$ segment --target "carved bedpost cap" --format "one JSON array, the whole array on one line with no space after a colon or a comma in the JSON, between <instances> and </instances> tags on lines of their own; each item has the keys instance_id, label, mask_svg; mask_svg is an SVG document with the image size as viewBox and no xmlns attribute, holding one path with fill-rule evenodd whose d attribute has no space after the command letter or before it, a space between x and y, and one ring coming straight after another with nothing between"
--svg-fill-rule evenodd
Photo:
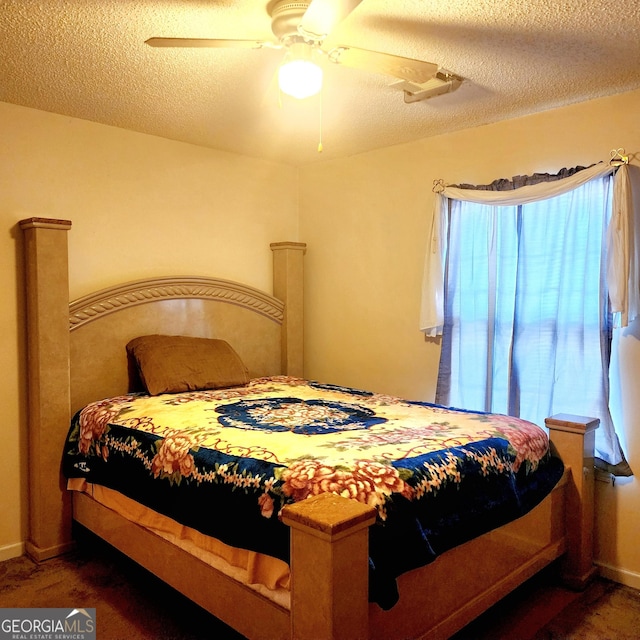
<instances>
[{"instance_id":1,"label":"carved bedpost cap","mask_svg":"<svg viewBox=\"0 0 640 640\"><path fill-rule=\"evenodd\" d=\"M298 242L284 241L286 242L274 242L270 244L271 251L280 250L285 250L287 249L302 250L305 254L307 246L306 243Z\"/></svg>"},{"instance_id":2,"label":"carved bedpost cap","mask_svg":"<svg viewBox=\"0 0 640 640\"><path fill-rule=\"evenodd\" d=\"M551 427L558 431L565 431L577 433L587 433L598 428L600 421L598 418L587 417L569 414L556 414L544 420L547 427Z\"/></svg>"},{"instance_id":3,"label":"carved bedpost cap","mask_svg":"<svg viewBox=\"0 0 640 640\"><path fill-rule=\"evenodd\" d=\"M282 521L293 528L304 529L320 537L326 537L334 539L372 525L376 518L376 510L368 505L330 493L323 493L284 507L282 514Z\"/></svg>"},{"instance_id":4,"label":"carved bedpost cap","mask_svg":"<svg viewBox=\"0 0 640 640\"><path fill-rule=\"evenodd\" d=\"M35 217L22 220L19 223L21 229L36 228L45 228L65 230L69 230L72 226L72 222L68 220L52 219L46 218Z\"/></svg>"}]
</instances>

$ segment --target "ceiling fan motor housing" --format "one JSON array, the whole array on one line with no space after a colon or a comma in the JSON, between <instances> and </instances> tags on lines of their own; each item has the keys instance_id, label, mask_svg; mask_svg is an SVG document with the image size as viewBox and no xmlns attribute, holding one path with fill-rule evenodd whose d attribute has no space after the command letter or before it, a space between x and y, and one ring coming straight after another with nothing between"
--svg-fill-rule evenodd
<instances>
[{"instance_id":1,"label":"ceiling fan motor housing","mask_svg":"<svg viewBox=\"0 0 640 640\"><path fill-rule=\"evenodd\" d=\"M309 6L310 2L292 2L288 0L280 0L273 5L270 13L272 20L271 28L275 36L280 40L299 36L298 26L299 26L305 13Z\"/></svg>"}]
</instances>

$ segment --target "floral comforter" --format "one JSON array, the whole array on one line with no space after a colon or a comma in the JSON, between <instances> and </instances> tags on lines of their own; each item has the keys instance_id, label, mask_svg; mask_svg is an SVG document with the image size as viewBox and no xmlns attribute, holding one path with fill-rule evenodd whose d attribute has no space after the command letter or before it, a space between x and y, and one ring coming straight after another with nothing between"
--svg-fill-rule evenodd
<instances>
[{"instance_id":1,"label":"floral comforter","mask_svg":"<svg viewBox=\"0 0 640 640\"><path fill-rule=\"evenodd\" d=\"M370 531L370 599L387 608L396 602L395 578L405 571L429 563L441 553L526 513L548 494L562 474L562 462L550 455L547 434L534 424L512 417L463 411L288 377L257 378L244 387L158 396L132 394L95 402L73 416L62 465L67 477L80 477L119 491L157 511L224 542L289 560L289 530L277 517L283 506L321 492L334 492L376 507L379 518Z\"/></svg>"}]
</instances>

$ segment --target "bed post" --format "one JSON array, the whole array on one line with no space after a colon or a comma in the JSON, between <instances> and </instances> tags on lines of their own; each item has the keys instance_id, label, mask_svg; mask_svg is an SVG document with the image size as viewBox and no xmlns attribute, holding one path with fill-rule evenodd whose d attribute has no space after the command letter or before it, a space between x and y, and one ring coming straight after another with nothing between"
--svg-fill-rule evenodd
<instances>
[{"instance_id":1,"label":"bed post","mask_svg":"<svg viewBox=\"0 0 640 640\"><path fill-rule=\"evenodd\" d=\"M566 516L567 550L562 571L564 581L569 587L580 590L585 588L596 572L593 561L594 495L594 457L595 431L599 425L599 419L566 414L557 414L545 420L545 424L549 428L551 441L566 466L571 468L571 480L567 486L565 512Z\"/></svg>"},{"instance_id":2,"label":"bed post","mask_svg":"<svg viewBox=\"0 0 640 640\"><path fill-rule=\"evenodd\" d=\"M32 218L19 222L25 238L25 264L27 291L26 307L28 335L27 352L29 448L29 536L26 545L27 554L37 561L42 561L65 552L73 546L71 534L71 500L64 487L60 469L61 455L70 419L70 361L68 304L69 300L68 273L67 232L71 227L71 222L63 220Z\"/></svg>"},{"instance_id":3,"label":"bed post","mask_svg":"<svg viewBox=\"0 0 640 640\"><path fill-rule=\"evenodd\" d=\"M291 376L303 377L303 257L306 250L306 244L293 242L279 242L270 244L273 254L273 295L285 303L284 316L282 327L282 373Z\"/></svg>"},{"instance_id":4,"label":"bed post","mask_svg":"<svg viewBox=\"0 0 640 640\"><path fill-rule=\"evenodd\" d=\"M368 570L368 530L377 517L375 509L353 500L326 493L286 506L282 513L282 521L291 527L291 637L295 640L364 640L369 637Z\"/></svg>"}]
</instances>

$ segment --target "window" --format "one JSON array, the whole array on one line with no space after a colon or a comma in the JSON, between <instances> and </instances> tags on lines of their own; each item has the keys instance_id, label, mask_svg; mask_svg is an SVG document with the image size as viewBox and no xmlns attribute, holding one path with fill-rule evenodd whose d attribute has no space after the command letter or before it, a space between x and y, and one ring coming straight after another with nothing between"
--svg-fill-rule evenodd
<instances>
[{"instance_id":1,"label":"window","mask_svg":"<svg viewBox=\"0 0 640 640\"><path fill-rule=\"evenodd\" d=\"M558 412L599 417L601 424L596 437L596 454L608 468L623 465L616 470L622 475L626 466L608 407L612 317L607 278L607 248L613 205L613 176L610 170L571 189L558 189L549 197L518 200L518 189L507 192L484 192L483 202L444 197L442 247L443 286L442 299L442 349L436 403L521 417L542 425L545 418ZM506 202L497 204L489 201L498 194Z\"/></svg>"}]
</instances>

